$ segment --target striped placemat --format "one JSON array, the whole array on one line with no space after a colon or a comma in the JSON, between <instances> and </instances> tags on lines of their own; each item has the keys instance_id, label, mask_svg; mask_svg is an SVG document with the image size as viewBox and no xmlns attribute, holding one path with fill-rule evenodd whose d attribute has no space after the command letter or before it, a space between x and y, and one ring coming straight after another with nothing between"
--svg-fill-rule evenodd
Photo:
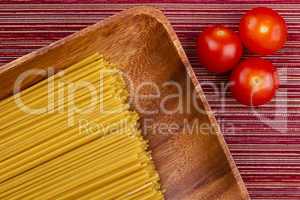
<instances>
[{"instance_id":1,"label":"striped placemat","mask_svg":"<svg viewBox=\"0 0 300 200\"><path fill-rule=\"evenodd\" d=\"M154 1L143 1L143 5L151 5L159 8L164 11L174 27L194 68L211 106L220 124L232 154L242 174L253 200L300 200L300 47L300 4L295 1L256 1L248 2L231 0L226 3L220 0L202 1L191 0L177 1L156 0ZM285 18L288 24L289 32L289 39L284 49L278 53L267 57L276 65L280 74L281 85L276 97L272 102L257 109L253 109L241 105L234 100L226 90L227 77L210 73L198 64L195 52L195 39L203 27L212 24L225 24L237 31L240 17L247 9L257 6L269 6L280 12ZM141 1L133 0L120 1L98 0L79 1L71 0L60 0L50 1L34 0L22 1L15 0L11 1L1 1L0 8L0 65L4 64L77 31L124 9L139 5Z\"/></svg>"}]
</instances>

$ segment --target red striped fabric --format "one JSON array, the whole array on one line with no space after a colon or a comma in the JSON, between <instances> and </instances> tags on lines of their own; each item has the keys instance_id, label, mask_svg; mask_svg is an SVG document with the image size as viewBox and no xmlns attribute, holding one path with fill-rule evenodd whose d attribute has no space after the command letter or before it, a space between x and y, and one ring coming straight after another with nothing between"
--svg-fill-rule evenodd
<instances>
[{"instance_id":1,"label":"red striped fabric","mask_svg":"<svg viewBox=\"0 0 300 200\"><path fill-rule=\"evenodd\" d=\"M155 0L153 1L142 1L148 5L152 5L164 11L174 27L193 66L209 102L219 121L229 147L245 181L253 200L300 200L300 83L300 4L295 1L255 1L244 3L240 1L231 0L226 3L220 0L201 1L193 0L176 1L164 0ZM195 52L195 40L202 28L212 24L225 24L237 31L240 16L247 10L257 6L269 6L280 12L286 20L289 28L289 39L284 49L277 53L268 57L278 69L280 74L281 84L276 97L272 102L256 109L252 109L241 105L234 100L226 90L225 86L227 79L227 75L216 75L207 71L198 63ZM54 41L64 37L117 12L130 7L140 5L137 0L116 1L94 0L81 1L69 0L63 1L59 0L53 1L31 0L23 1L14 0L10 1L1 1L0 10L0 66L34 50L47 45Z\"/></svg>"}]
</instances>

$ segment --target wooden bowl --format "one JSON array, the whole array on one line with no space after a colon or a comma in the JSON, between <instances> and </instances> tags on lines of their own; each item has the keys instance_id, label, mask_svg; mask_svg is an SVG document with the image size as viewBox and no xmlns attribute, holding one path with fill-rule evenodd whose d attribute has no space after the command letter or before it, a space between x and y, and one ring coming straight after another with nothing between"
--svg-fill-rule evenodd
<instances>
[{"instance_id":1,"label":"wooden bowl","mask_svg":"<svg viewBox=\"0 0 300 200\"><path fill-rule=\"evenodd\" d=\"M96 52L100 52L110 61L120 66L127 76L132 106L140 113L143 132L149 140L153 158L161 178L162 185L165 190L166 200L240 200L249 199L247 191L218 126L190 64L178 39L168 20L159 10L149 7L137 7L120 13L39 50L24 56L2 67L0 71L0 100L12 94L15 80L24 71L35 68L42 69L53 67L57 70L63 69L79 61ZM40 76L32 76L24 81L22 87L26 88L45 78ZM152 94L152 98L139 98L146 94ZM151 85L146 84L151 83L157 85L156 89ZM179 99L175 94L181 94Z\"/></svg>"}]
</instances>

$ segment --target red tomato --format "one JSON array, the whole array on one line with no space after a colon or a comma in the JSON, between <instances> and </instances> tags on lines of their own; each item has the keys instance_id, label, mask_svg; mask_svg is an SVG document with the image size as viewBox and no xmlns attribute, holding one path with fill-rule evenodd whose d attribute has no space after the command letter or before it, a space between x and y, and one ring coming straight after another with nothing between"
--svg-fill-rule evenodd
<instances>
[{"instance_id":1,"label":"red tomato","mask_svg":"<svg viewBox=\"0 0 300 200\"><path fill-rule=\"evenodd\" d=\"M258 7L251 10L246 13L242 18L240 24L240 33L241 39L244 45L251 51L258 54L264 55L272 53L282 48L287 38L287 28L284 19L275 11L269 8L262 7Z\"/></svg>"},{"instance_id":2,"label":"red tomato","mask_svg":"<svg viewBox=\"0 0 300 200\"><path fill-rule=\"evenodd\" d=\"M273 66L271 62L268 61L261 58L249 58L239 64L239 65L232 73L230 78L231 84L230 88L233 95L237 100L243 104L247 105L251 105L255 106L263 104L271 100L275 94L276 90L279 86L278 74L276 70Z\"/></svg>"},{"instance_id":3,"label":"red tomato","mask_svg":"<svg viewBox=\"0 0 300 200\"><path fill-rule=\"evenodd\" d=\"M197 48L198 56L202 64L207 67L210 71L218 73L222 73L228 71L234 67L239 61L242 54L242 45L238 35L229 29L222 26L213 26L215 27L210 27L204 30L199 36L197 42Z\"/></svg>"}]
</instances>

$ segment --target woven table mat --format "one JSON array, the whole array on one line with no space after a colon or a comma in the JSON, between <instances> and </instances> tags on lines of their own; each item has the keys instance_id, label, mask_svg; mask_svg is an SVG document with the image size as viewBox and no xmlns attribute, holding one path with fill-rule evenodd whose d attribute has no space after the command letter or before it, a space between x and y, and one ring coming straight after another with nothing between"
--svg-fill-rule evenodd
<instances>
[{"instance_id":1,"label":"woven table mat","mask_svg":"<svg viewBox=\"0 0 300 200\"><path fill-rule=\"evenodd\" d=\"M28 0L30 1L0 1L0 65L4 64L73 33L85 27L127 8L139 5L150 5L160 8L166 15L171 22L181 41L212 108L215 113L231 152L236 162L253 200L296 200L300 199L300 95L300 2L292 1L234 1L189 1L139 1L135 0L119 1L98 0L78 1L71 0L59 1ZM284 49L277 53L267 57L279 70L281 85L276 97L269 103L258 108L250 108L241 105L234 100L226 90L227 76L210 73L199 64L195 51L195 40L200 31L209 24L224 24L237 31L240 17L248 9L257 6L269 6L280 12L286 20L289 28L289 37Z\"/></svg>"}]
</instances>

